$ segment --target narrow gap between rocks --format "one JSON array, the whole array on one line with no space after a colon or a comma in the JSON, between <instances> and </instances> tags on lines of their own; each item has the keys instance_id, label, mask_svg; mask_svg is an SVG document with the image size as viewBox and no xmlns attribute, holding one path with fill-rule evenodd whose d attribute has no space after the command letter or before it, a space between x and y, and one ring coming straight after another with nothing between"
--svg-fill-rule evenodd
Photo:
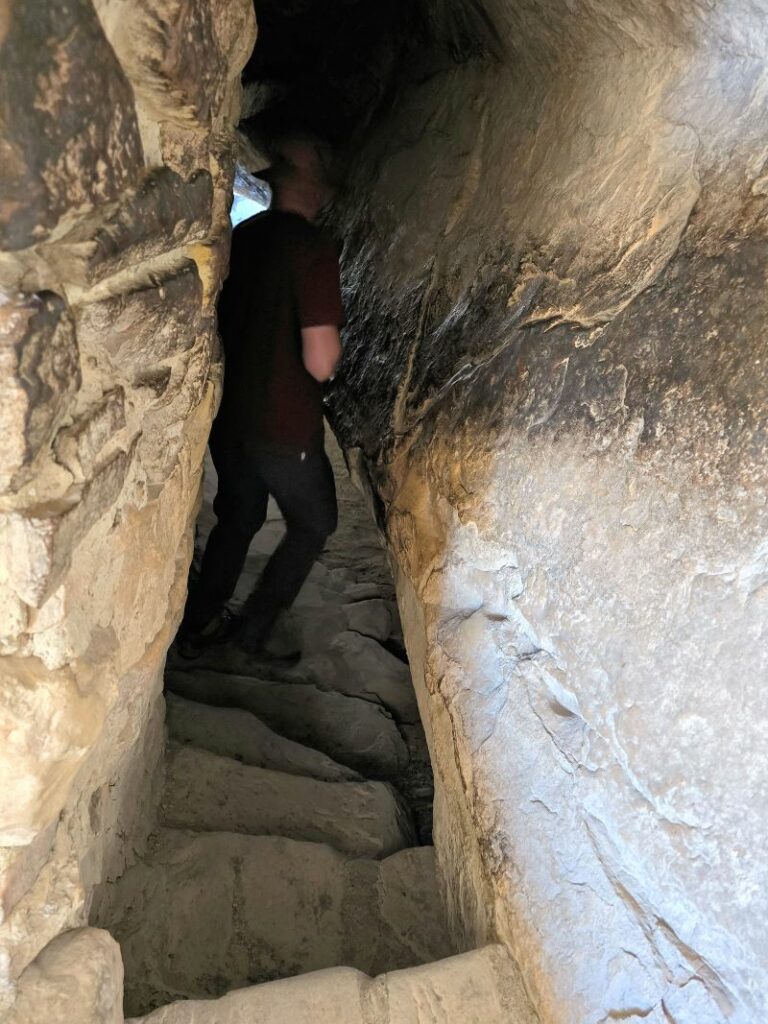
<instances>
[{"instance_id":1,"label":"narrow gap between rocks","mask_svg":"<svg viewBox=\"0 0 768 1024\"><path fill-rule=\"evenodd\" d=\"M432 843L432 771L384 548L374 517L350 480L341 450L329 431L326 442L336 478L340 521L292 608L280 618L267 648L273 660L253 659L232 642L209 648L192 661L172 646L165 671L167 748L158 824L145 850L119 879L100 888L93 906L92 923L110 930L120 944L125 970L125 1012L130 1018L159 1011L158 1024L186 1021L183 1000L207 999L328 968L353 968L371 978L442 962L459 952L448 927ZM362 3L282 5L258 0L259 41L244 74L245 102L231 216L234 225L270 205L269 187L258 177L283 133L309 133L345 164L381 109L389 108L408 79L428 72L436 7L397 0L373 7ZM242 605L283 533L282 518L272 502L266 523L253 540L231 607ZM485 985L477 983L473 1006L490 1023L501 1009L496 986L505 969L494 946L456 972L459 988L479 970L488 972ZM472 25L487 26L474 3L475 21L464 13L448 27L442 49L458 60L472 52ZM192 575L213 524L216 474L208 458ZM261 988L248 1003L248 1015L280 999ZM257 1019L294 1021L294 1010ZM339 989L340 977L332 976L326 985ZM417 52L421 63L417 72L410 59ZM462 989L457 1013L468 998Z\"/></svg>"}]
</instances>

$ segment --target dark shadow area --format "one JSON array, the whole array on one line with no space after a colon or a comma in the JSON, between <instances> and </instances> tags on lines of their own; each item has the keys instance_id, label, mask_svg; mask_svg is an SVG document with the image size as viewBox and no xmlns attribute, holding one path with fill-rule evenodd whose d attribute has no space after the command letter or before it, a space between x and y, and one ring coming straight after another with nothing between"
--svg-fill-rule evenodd
<instances>
[{"instance_id":1,"label":"dark shadow area","mask_svg":"<svg viewBox=\"0 0 768 1024\"><path fill-rule=\"evenodd\" d=\"M410 84L430 76L447 63L500 55L500 39L483 5L477 0L384 0L373 4L366 0L288 0L254 0L260 28L256 48L245 69L246 105L242 129L262 144L290 130L311 133L339 148L367 129Z\"/></svg>"}]
</instances>

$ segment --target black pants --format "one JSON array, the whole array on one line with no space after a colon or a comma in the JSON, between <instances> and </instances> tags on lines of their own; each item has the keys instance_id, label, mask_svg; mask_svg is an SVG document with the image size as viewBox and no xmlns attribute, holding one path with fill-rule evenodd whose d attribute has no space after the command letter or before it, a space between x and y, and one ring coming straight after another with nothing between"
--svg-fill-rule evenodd
<instances>
[{"instance_id":1,"label":"black pants","mask_svg":"<svg viewBox=\"0 0 768 1024\"><path fill-rule=\"evenodd\" d=\"M241 572L252 539L265 522L269 495L275 498L286 524L286 534L268 562L256 587L247 600L244 613L267 632L280 612L292 604L329 536L337 526L337 507L334 475L329 461L323 449L292 455L276 454L256 448L247 448L239 441L229 443L214 436L211 440L211 452L218 477L218 490L213 506L218 520L208 539L198 580L191 585L184 622L191 630L202 629L232 596Z\"/></svg>"}]
</instances>

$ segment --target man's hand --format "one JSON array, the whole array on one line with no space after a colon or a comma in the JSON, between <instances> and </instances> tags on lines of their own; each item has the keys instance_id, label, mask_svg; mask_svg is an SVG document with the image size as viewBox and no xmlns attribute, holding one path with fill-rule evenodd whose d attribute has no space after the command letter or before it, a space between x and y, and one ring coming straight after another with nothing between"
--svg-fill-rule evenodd
<instances>
[{"instance_id":1,"label":"man's hand","mask_svg":"<svg viewBox=\"0 0 768 1024\"><path fill-rule=\"evenodd\" d=\"M328 381L333 375L340 361L342 352L338 326L321 326L305 327L301 329L302 341L302 357L304 365L307 370L314 379L321 383Z\"/></svg>"}]
</instances>

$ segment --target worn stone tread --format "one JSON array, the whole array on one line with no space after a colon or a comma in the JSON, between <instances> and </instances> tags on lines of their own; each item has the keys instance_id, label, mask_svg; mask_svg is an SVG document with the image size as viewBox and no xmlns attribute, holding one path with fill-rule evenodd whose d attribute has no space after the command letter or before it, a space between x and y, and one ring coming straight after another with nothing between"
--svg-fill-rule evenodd
<instances>
[{"instance_id":1,"label":"worn stone tread","mask_svg":"<svg viewBox=\"0 0 768 1024\"><path fill-rule=\"evenodd\" d=\"M411 724L419 722L419 712L409 667L372 638L347 629L335 637L325 651L303 661L301 669L322 688L381 702L401 722Z\"/></svg>"},{"instance_id":2,"label":"worn stone tread","mask_svg":"<svg viewBox=\"0 0 768 1024\"><path fill-rule=\"evenodd\" d=\"M210 831L238 832L253 835L272 835L327 844L340 851L354 856L376 858L385 857L414 843L415 837L411 819L393 787L381 782L325 782L240 764L232 759L194 748L172 743L168 749L162 819L168 827Z\"/></svg>"},{"instance_id":3,"label":"worn stone tread","mask_svg":"<svg viewBox=\"0 0 768 1024\"><path fill-rule=\"evenodd\" d=\"M523 997L517 970L504 949L499 946L488 946L424 966L394 972L372 979L351 968L337 968L239 990L215 1001L178 1002L128 1024L300 1024L531 1024L532 1019Z\"/></svg>"},{"instance_id":4,"label":"worn stone tread","mask_svg":"<svg viewBox=\"0 0 768 1024\"><path fill-rule=\"evenodd\" d=\"M168 727L171 738L220 755L233 758L244 764L331 782L360 781L360 774L347 766L338 763L320 751L293 741L273 731L252 712L235 708L222 708L187 700L170 692L166 697Z\"/></svg>"},{"instance_id":5,"label":"worn stone tread","mask_svg":"<svg viewBox=\"0 0 768 1024\"><path fill-rule=\"evenodd\" d=\"M376 702L322 691L315 685L297 682L280 682L197 669L188 671L169 670L166 674L166 685L172 692L188 699L221 707L236 707L253 712L273 729L292 740L319 749L334 759L372 778L393 778L398 776L409 762L407 746L390 714Z\"/></svg>"},{"instance_id":6,"label":"worn stone tread","mask_svg":"<svg viewBox=\"0 0 768 1024\"><path fill-rule=\"evenodd\" d=\"M336 966L350 966L372 975L436 960L453 953L438 892L433 849L426 847L405 850L382 861L350 858L325 845L280 838L161 829L146 856L127 871L111 892L116 914L112 932L121 944L126 974L126 1007L128 1014L140 1014L177 999L219 996L234 988Z\"/></svg>"}]
</instances>

